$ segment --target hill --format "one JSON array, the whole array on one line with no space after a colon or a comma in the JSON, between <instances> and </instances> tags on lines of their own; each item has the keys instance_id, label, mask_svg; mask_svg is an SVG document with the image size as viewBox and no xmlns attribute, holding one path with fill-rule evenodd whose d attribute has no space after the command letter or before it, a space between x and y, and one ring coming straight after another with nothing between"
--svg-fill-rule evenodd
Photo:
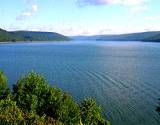
<instances>
[{"instance_id":1,"label":"hill","mask_svg":"<svg viewBox=\"0 0 160 125\"><path fill-rule=\"evenodd\" d=\"M143 41L150 42L160 42L160 34L156 35L152 37L146 39Z\"/></svg>"},{"instance_id":2,"label":"hill","mask_svg":"<svg viewBox=\"0 0 160 125\"><path fill-rule=\"evenodd\" d=\"M0 41L12 41L10 40L15 39L15 36L14 36L5 30L1 29L0 30Z\"/></svg>"},{"instance_id":3,"label":"hill","mask_svg":"<svg viewBox=\"0 0 160 125\"><path fill-rule=\"evenodd\" d=\"M75 36L71 37L72 39L77 40L90 40L105 41L143 41L160 42L160 31L154 31L150 32L143 32L137 33L123 34L113 35L115 34L111 35L101 35L85 36Z\"/></svg>"},{"instance_id":4,"label":"hill","mask_svg":"<svg viewBox=\"0 0 160 125\"><path fill-rule=\"evenodd\" d=\"M71 39L63 35L53 32L46 32L30 31L11 31L11 32L1 29L0 30L0 42L11 41L15 42L16 41L67 41Z\"/></svg>"},{"instance_id":5,"label":"hill","mask_svg":"<svg viewBox=\"0 0 160 125\"><path fill-rule=\"evenodd\" d=\"M151 32L147 32L135 33L127 34L113 35L106 35L102 36L95 40L103 40L108 41L112 40L117 41L142 41L149 40L151 38L156 36L160 34L160 32L158 31L155 31Z\"/></svg>"}]
</instances>

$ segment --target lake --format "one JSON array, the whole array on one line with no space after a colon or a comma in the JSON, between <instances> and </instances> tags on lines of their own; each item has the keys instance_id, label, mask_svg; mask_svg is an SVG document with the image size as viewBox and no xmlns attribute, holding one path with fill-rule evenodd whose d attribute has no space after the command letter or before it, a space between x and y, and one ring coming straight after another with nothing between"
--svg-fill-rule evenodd
<instances>
[{"instance_id":1,"label":"lake","mask_svg":"<svg viewBox=\"0 0 160 125\"><path fill-rule=\"evenodd\" d=\"M4 71L8 78L9 85L11 86L17 81L20 76L25 74L32 70L42 74L46 77L48 81L64 90L69 91L73 96L75 100L79 101L86 97L94 97L97 101L103 107L104 117L111 121L111 125L160 125L160 118L155 111L155 108L160 97L160 44L156 43L132 42L114 42L92 41L75 41L73 42L65 42L55 43L49 42L43 43L39 42L35 43L27 43L5 44L0 44L0 69Z\"/></svg>"}]
</instances>

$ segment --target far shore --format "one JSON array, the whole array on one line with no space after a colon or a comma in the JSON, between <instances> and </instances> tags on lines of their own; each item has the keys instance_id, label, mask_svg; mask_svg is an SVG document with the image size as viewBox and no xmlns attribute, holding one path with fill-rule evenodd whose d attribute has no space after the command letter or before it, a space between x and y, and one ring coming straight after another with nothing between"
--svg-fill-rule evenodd
<instances>
[{"instance_id":1,"label":"far shore","mask_svg":"<svg viewBox=\"0 0 160 125\"><path fill-rule=\"evenodd\" d=\"M41 43L48 42L67 42L65 41L13 41L15 42L9 41L5 41L7 42L0 42L0 44L12 44L16 43L14 44L19 43L30 43L43 42Z\"/></svg>"}]
</instances>

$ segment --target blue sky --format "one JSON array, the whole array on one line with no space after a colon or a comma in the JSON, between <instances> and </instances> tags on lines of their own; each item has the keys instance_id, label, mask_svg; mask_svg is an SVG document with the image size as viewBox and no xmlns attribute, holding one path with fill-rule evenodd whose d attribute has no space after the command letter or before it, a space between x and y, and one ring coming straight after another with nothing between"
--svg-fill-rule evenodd
<instances>
[{"instance_id":1,"label":"blue sky","mask_svg":"<svg viewBox=\"0 0 160 125\"><path fill-rule=\"evenodd\" d=\"M147 31L160 30L160 0L1 0L0 7L0 27L9 30L29 30L48 31L61 33L65 35L82 35L105 34L114 34L136 32Z\"/></svg>"}]
</instances>

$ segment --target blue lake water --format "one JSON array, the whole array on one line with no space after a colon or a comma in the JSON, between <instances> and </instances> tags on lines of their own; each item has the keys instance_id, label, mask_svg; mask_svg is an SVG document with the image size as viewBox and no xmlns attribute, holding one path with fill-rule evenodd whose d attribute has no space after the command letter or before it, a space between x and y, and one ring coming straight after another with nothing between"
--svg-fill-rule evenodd
<instances>
[{"instance_id":1,"label":"blue lake water","mask_svg":"<svg viewBox=\"0 0 160 125\"><path fill-rule=\"evenodd\" d=\"M73 42L55 43L50 42L42 43L27 43L5 44L0 44L0 69L4 71L8 78L9 85L12 86L18 79L21 75L33 70L44 75L52 84L70 92L77 101L79 101L85 97L94 97L97 101L103 107L104 117L111 121L111 125L160 125L160 118L155 111L155 108L160 97L160 44L156 43L130 42L114 42L78 41Z\"/></svg>"}]
</instances>

